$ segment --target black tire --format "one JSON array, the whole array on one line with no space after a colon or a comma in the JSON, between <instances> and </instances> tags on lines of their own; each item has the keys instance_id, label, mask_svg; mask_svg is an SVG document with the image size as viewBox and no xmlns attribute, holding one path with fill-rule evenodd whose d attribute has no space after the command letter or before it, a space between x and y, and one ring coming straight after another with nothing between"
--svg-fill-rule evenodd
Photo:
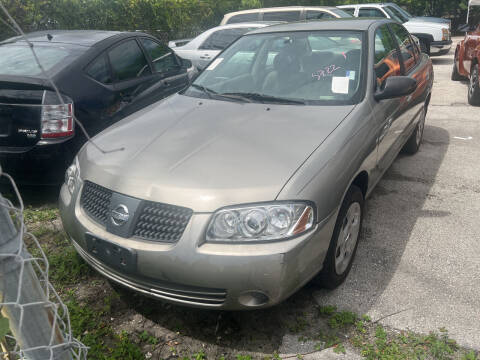
<instances>
[{"instance_id":1,"label":"black tire","mask_svg":"<svg viewBox=\"0 0 480 360\"><path fill-rule=\"evenodd\" d=\"M468 92L468 101L470 105L476 106L480 106L480 90L479 69L479 64L475 64L472 69L472 70L470 74L470 82Z\"/></svg>"},{"instance_id":2,"label":"black tire","mask_svg":"<svg viewBox=\"0 0 480 360\"><path fill-rule=\"evenodd\" d=\"M362 191L357 186L352 185L349 189L344 199L338 215L330 244L325 261L324 262L322 271L317 276L314 280L316 283L326 288L333 289L343 283L351 269L356 253L361 232L363 219L364 199ZM358 231L353 250L350 251L351 256L345 269L339 273L337 270L336 260L339 256L338 242L341 232L349 222L346 222L349 209L359 206L360 212L358 223ZM346 244L349 237L347 237Z\"/></svg>"},{"instance_id":3,"label":"black tire","mask_svg":"<svg viewBox=\"0 0 480 360\"><path fill-rule=\"evenodd\" d=\"M456 59L454 59L453 67L452 69L451 80L456 81L460 81L465 79L464 77L459 74L456 64Z\"/></svg>"},{"instance_id":4,"label":"black tire","mask_svg":"<svg viewBox=\"0 0 480 360\"><path fill-rule=\"evenodd\" d=\"M403 147L402 151L407 154L412 155L416 154L420 148L423 137L425 122L426 115L427 111L427 106L425 105L422 111L421 117L415 129L410 137Z\"/></svg>"},{"instance_id":5,"label":"black tire","mask_svg":"<svg viewBox=\"0 0 480 360\"><path fill-rule=\"evenodd\" d=\"M421 52L426 53L424 54L430 55L430 43L425 40L421 39L420 40L420 46Z\"/></svg>"}]
</instances>

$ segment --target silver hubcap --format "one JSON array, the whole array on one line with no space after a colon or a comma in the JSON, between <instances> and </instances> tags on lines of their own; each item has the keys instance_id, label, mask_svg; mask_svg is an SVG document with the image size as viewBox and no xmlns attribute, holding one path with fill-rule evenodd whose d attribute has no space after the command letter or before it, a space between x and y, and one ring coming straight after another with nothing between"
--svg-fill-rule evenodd
<instances>
[{"instance_id":1,"label":"silver hubcap","mask_svg":"<svg viewBox=\"0 0 480 360\"><path fill-rule=\"evenodd\" d=\"M342 275L346 270L350 263L358 240L360 228L361 212L361 207L359 203L356 202L351 204L343 220L341 229L340 230L337 241L337 245L335 253L335 267L337 275Z\"/></svg>"},{"instance_id":2,"label":"silver hubcap","mask_svg":"<svg viewBox=\"0 0 480 360\"><path fill-rule=\"evenodd\" d=\"M474 69L472 72L470 79L470 86L469 93L470 91L470 96L472 96L475 90L476 85L478 81L478 68L474 68Z\"/></svg>"},{"instance_id":3,"label":"silver hubcap","mask_svg":"<svg viewBox=\"0 0 480 360\"><path fill-rule=\"evenodd\" d=\"M419 123L417 127L416 140L417 145L420 145L423 135L425 120L426 114L425 107L422 112L422 116Z\"/></svg>"}]
</instances>

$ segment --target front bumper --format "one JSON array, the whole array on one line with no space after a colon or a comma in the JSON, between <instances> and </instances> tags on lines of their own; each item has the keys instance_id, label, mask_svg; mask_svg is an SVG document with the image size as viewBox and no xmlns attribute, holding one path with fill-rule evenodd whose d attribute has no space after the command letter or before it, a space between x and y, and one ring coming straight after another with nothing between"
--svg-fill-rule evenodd
<instances>
[{"instance_id":1,"label":"front bumper","mask_svg":"<svg viewBox=\"0 0 480 360\"><path fill-rule=\"evenodd\" d=\"M445 41L437 41L431 42L430 47L430 54L433 55L442 55L447 54L450 50L452 46L452 40L447 40Z\"/></svg>"},{"instance_id":2,"label":"front bumper","mask_svg":"<svg viewBox=\"0 0 480 360\"><path fill-rule=\"evenodd\" d=\"M235 310L269 307L278 303L294 293L320 271L329 245L335 222L334 213L308 233L293 239L274 243L252 244L213 244L204 242L205 233L211 214L194 213L181 238L177 243L171 244L143 240L138 238L124 238L111 234L102 226L91 220L81 207L79 185L72 197L64 185L61 190L59 204L64 227L79 254L95 269L110 280L151 297L178 304L203 308ZM86 236L89 232L96 237L136 252L137 264L135 272L127 274L112 268L99 260L87 251Z\"/></svg>"}]
</instances>

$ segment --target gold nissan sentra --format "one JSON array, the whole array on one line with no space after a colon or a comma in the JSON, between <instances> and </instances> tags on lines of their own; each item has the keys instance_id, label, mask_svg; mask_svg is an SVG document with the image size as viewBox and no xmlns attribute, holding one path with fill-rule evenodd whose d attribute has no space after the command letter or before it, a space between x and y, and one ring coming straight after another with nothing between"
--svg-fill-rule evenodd
<instances>
[{"instance_id":1,"label":"gold nissan sentra","mask_svg":"<svg viewBox=\"0 0 480 360\"><path fill-rule=\"evenodd\" d=\"M433 71L429 57L421 53L409 34L401 25L390 20L366 19L343 19L275 25L248 33L227 48L182 92L147 107L110 127L84 146L67 172L60 196L60 211L65 229L79 254L96 270L112 281L149 296L179 304L206 308L251 309L271 306L285 299L314 277L330 289L342 283L351 269L361 230L365 199L401 150L414 154L420 146L433 82ZM97 147L107 150L122 149L104 154Z\"/></svg>"}]
</instances>

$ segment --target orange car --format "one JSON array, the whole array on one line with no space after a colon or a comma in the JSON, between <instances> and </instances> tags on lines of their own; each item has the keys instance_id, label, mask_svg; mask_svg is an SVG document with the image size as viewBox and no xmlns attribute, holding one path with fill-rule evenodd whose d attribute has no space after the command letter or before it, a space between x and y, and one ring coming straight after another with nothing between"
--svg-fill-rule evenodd
<instances>
[{"instance_id":1,"label":"orange car","mask_svg":"<svg viewBox=\"0 0 480 360\"><path fill-rule=\"evenodd\" d=\"M465 37L456 47L455 58L451 77L455 82L466 78L469 79L468 101L470 105L480 106L480 83L479 79L480 49L480 20L474 21L467 16L467 24L460 26L458 30L466 32ZM470 7L475 5L480 6L480 0L470 0L469 5L469 16L470 14Z\"/></svg>"}]
</instances>

